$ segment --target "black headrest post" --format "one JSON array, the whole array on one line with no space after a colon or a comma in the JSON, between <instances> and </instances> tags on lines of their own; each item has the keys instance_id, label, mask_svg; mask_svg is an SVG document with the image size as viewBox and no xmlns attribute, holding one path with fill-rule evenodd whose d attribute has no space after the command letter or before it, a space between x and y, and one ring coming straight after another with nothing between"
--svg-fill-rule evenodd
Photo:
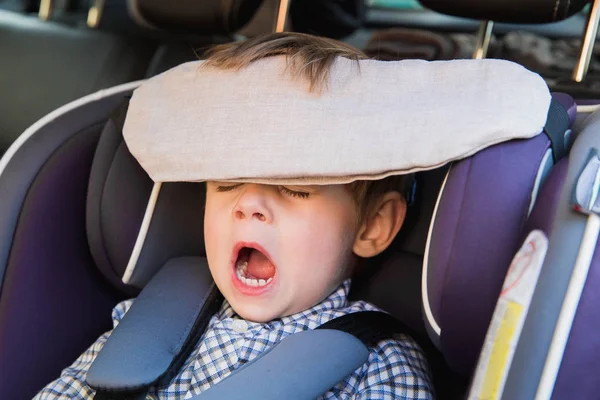
<instances>
[{"instance_id":1,"label":"black headrest post","mask_svg":"<svg viewBox=\"0 0 600 400\"><path fill-rule=\"evenodd\" d=\"M285 27L288 16L289 10L290 0L279 0L279 5L275 23L274 30L277 33L285 31Z\"/></svg>"},{"instance_id":2,"label":"black headrest post","mask_svg":"<svg viewBox=\"0 0 600 400\"><path fill-rule=\"evenodd\" d=\"M600 0L594 0L590 10L587 23L585 28L580 57L574 70L573 75L573 80L576 82L582 82L587 74L592 54L600 20Z\"/></svg>"},{"instance_id":3,"label":"black headrest post","mask_svg":"<svg viewBox=\"0 0 600 400\"><path fill-rule=\"evenodd\" d=\"M494 22L489 20L481 21L480 26L477 33L477 37L476 46L473 55L473 59L482 59L486 58L492 33L493 27Z\"/></svg>"}]
</instances>

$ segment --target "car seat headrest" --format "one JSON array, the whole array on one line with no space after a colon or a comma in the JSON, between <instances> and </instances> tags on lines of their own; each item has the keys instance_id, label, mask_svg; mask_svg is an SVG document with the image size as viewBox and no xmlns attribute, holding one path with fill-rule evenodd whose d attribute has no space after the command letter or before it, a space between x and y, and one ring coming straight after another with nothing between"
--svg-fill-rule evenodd
<instances>
[{"instance_id":1,"label":"car seat headrest","mask_svg":"<svg viewBox=\"0 0 600 400\"><path fill-rule=\"evenodd\" d=\"M164 184L161 188L156 187L128 150L122 138L122 127L129 101L124 101L120 108L114 112L105 125L96 150L90 174L87 203L87 231L90 250L99 269L112 284L129 294L135 294L168 259L182 256L204 256L203 224L204 184L192 183ZM135 265L139 266L135 277L131 276Z\"/></svg>"},{"instance_id":2,"label":"car seat headrest","mask_svg":"<svg viewBox=\"0 0 600 400\"><path fill-rule=\"evenodd\" d=\"M446 62L407 61L385 62L370 60L355 61L340 57L334 61L326 90L317 93L309 90L309 84L290 75L286 57L278 56L257 61L238 71L229 71L207 66L204 61L186 63L147 81L134 92L123 131L129 149L155 182L222 180L278 184L300 183L305 184L347 183L359 179L379 179L386 176L436 168L451 161L465 157L493 144L512 139L532 137L541 132L545 124L550 103L548 87L541 77L514 63L500 60L461 60ZM249 151L253 162L247 162Z\"/></svg>"},{"instance_id":3,"label":"car seat headrest","mask_svg":"<svg viewBox=\"0 0 600 400\"><path fill-rule=\"evenodd\" d=\"M444 14L480 20L490 20L498 22L535 24L540 23L549 23L563 20L581 11L591 0L570 0L566 1L556 0L418 0L422 5L430 9Z\"/></svg>"},{"instance_id":4,"label":"car seat headrest","mask_svg":"<svg viewBox=\"0 0 600 400\"><path fill-rule=\"evenodd\" d=\"M221 0L179 0L175 2L169 2L161 0L127 0L130 14L137 23L148 28L166 30L170 32L193 34L229 34L234 33L244 26L254 15L261 4L263 0L234 0L225 2Z\"/></svg>"},{"instance_id":5,"label":"car seat headrest","mask_svg":"<svg viewBox=\"0 0 600 400\"><path fill-rule=\"evenodd\" d=\"M152 181L129 152L123 140L121 128L127 111L127 101L111 115L104 128L98 143L91 170L88 191L86 217L88 240L91 252L98 267L105 277L116 286L129 292L131 290L123 285L122 278L134 247L152 188Z\"/></svg>"}]
</instances>

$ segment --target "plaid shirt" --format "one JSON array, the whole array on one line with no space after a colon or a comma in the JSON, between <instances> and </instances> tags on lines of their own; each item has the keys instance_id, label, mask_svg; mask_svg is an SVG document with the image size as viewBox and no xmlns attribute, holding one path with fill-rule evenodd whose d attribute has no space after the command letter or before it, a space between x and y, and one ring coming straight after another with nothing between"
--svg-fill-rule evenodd
<instances>
[{"instance_id":1,"label":"plaid shirt","mask_svg":"<svg viewBox=\"0 0 600 400\"><path fill-rule=\"evenodd\" d=\"M213 385L287 336L305 330L313 329L330 320L346 314L362 311L379 311L376 307L363 301L348 303L347 298L351 280L347 280L323 302L305 311L265 323L258 323L242 320L226 301L212 318L204 335L186 361L180 372L167 386L151 388L146 399L188 399ZM395 340L383 340L372 348L367 362L321 397L323 399L432 399L433 392L425 358L415 342L405 335L401 335ZM103 335L68 368L63 371L60 377L41 391L33 400L64 399L92 399L95 391L85 384L86 373L109 336L108 332ZM113 319L115 328L134 302L128 300L118 304L113 311Z\"/></svg>"}]
</instances>

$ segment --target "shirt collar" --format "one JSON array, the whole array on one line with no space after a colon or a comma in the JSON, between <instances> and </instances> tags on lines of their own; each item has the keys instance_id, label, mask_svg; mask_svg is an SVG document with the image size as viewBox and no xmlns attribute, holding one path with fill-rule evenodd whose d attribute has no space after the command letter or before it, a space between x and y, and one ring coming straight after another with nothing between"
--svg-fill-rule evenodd
<instances>
[{"instance_id":1,"label":"shirt collar","mask_svg":"<svg viewBox=\"0 0 600 400\"><path fill-rule=\"evenodd\" d=\"M347 279L340 284L337 289L321 302L309 309L284 317L271 321L275 322L279 321L285 324L310 317L312 315L317 315L326 311L338 309L346 307L348 304L348 296L351 284L351 279ZM228 318L240 317L235 312L227 300L225 299L220 309L215 315L217 319L222 320Z\"/></svg>"}]
</instances>

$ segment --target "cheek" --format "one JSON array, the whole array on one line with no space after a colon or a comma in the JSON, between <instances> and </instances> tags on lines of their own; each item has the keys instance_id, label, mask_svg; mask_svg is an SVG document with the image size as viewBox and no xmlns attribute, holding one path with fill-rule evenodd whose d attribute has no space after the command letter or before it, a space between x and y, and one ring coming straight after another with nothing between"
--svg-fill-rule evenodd
<instances>
[{"instance_id":1,"label":"cheek","mask_svg":"<svg viewBox=\"0 0 600 400\"><path fill-rule=\"evenodd\" d=\"M323 218L316 218L309 216L305 216L297 221L296 226L288 229L294 233L284 242L291 244L290 256L295 258L294 264L299 263L302 273L308 270L313 270L312 274L325 274L330 276L341 267L347 263L351 254L351 249L354 238L355 225L350 218L336 210L327 210L331 212L315 213L313 215L327 216Z\"/></svg>"}]
</instances>

